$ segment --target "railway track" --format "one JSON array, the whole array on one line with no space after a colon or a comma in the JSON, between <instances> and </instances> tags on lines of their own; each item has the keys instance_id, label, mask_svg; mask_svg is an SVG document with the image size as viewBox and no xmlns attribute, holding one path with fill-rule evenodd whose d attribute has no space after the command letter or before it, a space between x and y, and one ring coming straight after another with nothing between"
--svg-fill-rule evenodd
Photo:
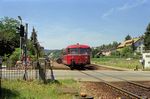
<instances>
[{"instance_id":1,"label":"railway track","mask_svg":"<svg viewBox=\"0 0 150 99\"><path fill-rule=\"evenodd\" d=\"M108 68L106 68L99 66L91 64L92 65L87 66L83 68L75 69L76 70L82 73L98 80L103 83L107 86L108 86L114 90L118 91L120 93L125 95L123 96L131 97L129 98L136 99L149 99L144 95L142 95L132 91L125 89L127 88L120 87L117 85L113 83L108 82L96 76L94 76L88 73L86 73L83 71L81 70L110 70L121 71L119 70ZM125 83L131 84L127 86L131 86L135 88L139 88L136 90L148 91L148 92L150 91L150 87L143 85L142 84L131 81L129 81L125 79L113 76L108 74L100 73L102 75L113 78L121 80L123 82L127 82ZM92 71L95 72L97 71Z\"/></svg>"},{"instance_id":2,"label":"railway track","mask_svg":"<svg viewBox=\"0 0 150 99\"><path fill-rule=\"evenodd\" d=\"M118 79L123 81L124 82L128 82L126 83L132 84L136 86L140 87L148 91L150 91L150 86L142 85L142 84L131 81L129 81L125 79L114 76L108 74L100 73L100 74L110 77ZM99 73L98 71L97 73ZM95 72L96 72L96 71L95 70Z\"/></svg>"},{"instance_id":3,"label":"railway track","mask_svg":"<svg viewBox=\"0 0 150 99\"><path fill-rule=\"evenodd\" d=\"M76 66L74 69L75 70L86 70L84 71L89 70L110 70L117 71L121 71L123 70L111 68L100 66L93 64L89 64L91 65L87 65L83 67ZM58 64L58 63L54 61L53 64L53 69L56 70L69 70L71 69L67 66L63 64Z\"/></svg>"},{"instance_id":4,"label":"railway track","mask_svg":"<svg viewBox=\"0 0 150 99\"><path fill-rule=\"evenodd\" d=\"M132 92L128 90L126 90L126 88L119 87L115 84L113 84L102 79L98 77L92 75L88 73L82 72L84 71L78 71L86 75L96 79L103 83L107 86L108 86L114 90L115 90L121 93L122 94L123 94L128 97L134 99L149 99L145 96L146 95L142 96L139 94ZM134 85L144 89L146 89L146 91L149 91L149 87L144 86L138 83L136 83L128 81L129 82L128 83L132 84L132 87ZM127 80L120 79L123 81L127 81ZM112 76L108 75L106 75L110 77ZM119 79L118 77L117 79Z\"/></svg>"}]
</instances>

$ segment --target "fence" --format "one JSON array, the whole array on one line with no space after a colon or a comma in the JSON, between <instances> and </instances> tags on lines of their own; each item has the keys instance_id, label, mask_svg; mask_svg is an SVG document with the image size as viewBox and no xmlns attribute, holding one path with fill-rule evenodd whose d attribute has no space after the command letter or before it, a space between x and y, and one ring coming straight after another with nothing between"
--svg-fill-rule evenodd
<instances>
[{"instance_id":1,"label":"fence","mask_svg":"<svg viewBox=\"0 0 150 99\"><path fill-rule=\"evenodd\" d=\"M3 79L9 79L7 80L16 79L24 79L25 75L27 78L27 80L34 79L43 80L41 81L46 82L46 79L50 79L54 80L53 72L52 70L51 61L49 60L44 59L46 58L40 58L39 61L33 62L32 61L31 65L29 65L25 66L24 64L20 63L14 66L2 66L1 64L1 70L0 68L1 76L0 74L2 80Z\"/></svg>"}]
</instances>

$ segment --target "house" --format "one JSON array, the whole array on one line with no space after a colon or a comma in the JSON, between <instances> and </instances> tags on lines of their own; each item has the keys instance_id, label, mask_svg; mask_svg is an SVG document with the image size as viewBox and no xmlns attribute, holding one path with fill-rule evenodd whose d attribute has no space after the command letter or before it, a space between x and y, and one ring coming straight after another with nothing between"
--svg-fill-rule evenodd
<instances>
[{"instance_id":1,"label":"house","mask_svg":"<svg viewBox=\"0 0 150 99\"><path fill-rule=\"evenodd\" d=\"M102 50L97 53L96 55L99 56L111 56L111 53L117 50L113 49L105 49L107 50Z\"/></svg>"},{"instance_id":2,"label":"house","mask_svg":"<svg viewBox=\"0 0 150 99\"><path fill-rule=\"evenodd\" d=\"M130 40L127 40L123 42L117 47L117 51L123 50L121 49L128 46L134 46L135 53L136 52L143 53L144 49L144 40L141 36L140 38L134 38Z\"/></svg>"},{"instance_id":3,"label":"house","mask_svg":"<svg viewBox=\"0 0 150 99\"><path fill-rule=\"evenodd\" d=\"M144 39L142 38L138 38L140 39L136 40L136 42L134 42L135 51L141 53L141 55L144 51Z\"/></svg>"},{"instance_id":4,"label":"house","mask_svg":"<svg viewBox=\"0 0 150 99\"><path fill-rule=\"evenodd\" d=\"M111 55L111 51L109 50L104 50L103 52L102 50L102 55L106 56L110 56Z\"/></svg>"}]
</instances>

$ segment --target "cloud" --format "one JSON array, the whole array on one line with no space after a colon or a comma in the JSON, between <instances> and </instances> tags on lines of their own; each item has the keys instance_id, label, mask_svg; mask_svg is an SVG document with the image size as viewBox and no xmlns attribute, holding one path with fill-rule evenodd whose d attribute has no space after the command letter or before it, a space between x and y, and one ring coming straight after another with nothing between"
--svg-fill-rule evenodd
<instances>
[{"instance_id":1,"label":"cloud","mask_svg":"<svg viewBox=\"0 0 150 99\"><path fill-rule=\"evenodd\" d=\"M115 10L116 9L112 8L108 11L106 12L102 15L102 18L104 18L111 15Z\"/></svg>"},{"instance_id":2,"label":"cloud","mask_svg":"<svg viewBox=\"0 0 150 99\"><path fill-rule=\"evenodd\" d=\"M122 11L132 9L142 5L146 3L148 1L146 0L135 0L134 3L126 3L123 5L119 7L116 7L112 8L104 13L104 14L100 17L105 18L113 14L113 13Z\"/></svg>"},{"instance_id":3,"label":"cloud","mask_svg":"<svg viewBox=\"0 0 150 99\"><path fill-rule=\"evenodd\" d=\"M137 7L146 3L148 1L146 0L136 0L138 1L132 4L129 4L127 3L117 9L120 11L130 9Z\"/></svg>"}]
</instances>

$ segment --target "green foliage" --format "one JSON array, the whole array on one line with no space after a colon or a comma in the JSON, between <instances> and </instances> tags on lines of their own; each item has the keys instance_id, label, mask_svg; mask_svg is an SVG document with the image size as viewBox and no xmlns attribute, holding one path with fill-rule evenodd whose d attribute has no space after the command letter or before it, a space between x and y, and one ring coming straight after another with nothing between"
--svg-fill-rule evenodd
<instances>
[{"instance_id":1,"label":"green foliage","mask_svg":"<svg viewBox=\"0 0 150 99\"><path fill-rule=\"evenodd\" d=\"M98 48L93 48L91 49L92 53L92 58L97 57L97 55L95 55L99 52Z\"/></svg>"},{"instance_id":2,"label":"green foliage","mask_svg":"<svg viewBox=\"0 0 150 99\"><path fill-rule=\"evenodd\" d=\"M0 20L0 55L2 56L6 54L11 54L17 46L18 48L19 46L19 34L17 34L16 29L16 28L19 24L18 20L12 18L6 17L2 18Z\"/></svg>"},{"instance_id":3,"label":"green foliage","mask_svg":"<svg viewBox=\"0 0 150 99\"><path fill-rule=\"evenodd\" d=\"M145 50L150 50L150 22L149 25L148 25L145 33L144 40Z\"/></svg>"},{"instance_id":4,"label":"green foliage","mask_svg":"<svg viewBox=\"0 0 150 99\"><path fill-rule=\"evenodd\" d=\"M39 52L39 56L42 57L44 57L45 53L44 54L44 49L45 48L41 47L41 44L39 50L40 48Z\"/></svg>"},{"instance_id":5,"label":"green foliage","mask_svg":"<svg viewBox=\"0 0 150 99\"><path fill-rule=\"evenodd\" d=\"M29 52L29 56L35 55L36 53L35 49L33 45L33 42L30 40L28 40L27 43L27 49Z\"/></svg>"},{"instance_id":6,"label":"green foliage","mask_svg":"<svg viewBox=\"0 0 150 99\"><path fill-rule=\"evenodd\" d=\"M132 57L135 59L140 59L142 55L140 52L136 52L133 54L136 54Z\"/></svg>"},{"instance_id":7,"label":"green foliage","mask_svg":"<svg viewBox=\"0 0 150 99\"><path fill-rule=\"evenodd\" d=\"M50 50L49 54L48 55L53 59L57 59L61 57L63 53L63 50Z\"/></svg>"},{"instance_id":8,"label":"green foliage","mask_svg":"<svg viewBox=\"0 0 150 99\"><path fill-rule=\"evenodd\" d=\"M106 50L110 49L108 50L116 49L119 43L115 41L112 42L114 43L106 44L107 45L103 44L103 45L98 47L99 50Z\"/></svg>"},{"instance_id":9,"label":"green foliage","mask_svg":"<svg viewBox=\"0 0 150 99\"><path fill-rule=\"evenodd\" d=\"M12 63L8 65L13 66L17 63L15 62L18 61L20 56L20 50L21 52L20 48L16 48L14 52L12 53L10 57L11 62Z\"/></svg>"},{"instance_id":10,"label":"green foliage","mask_svg":"<svg viewBox=\"0 0 150 99\"><path fill-rule=\"evenodd\" d=\"M112 42L114 43L106 44L107 45L104 44L98 47L94 48L92 48L92 57L95 58L93 57L97 58L101 56L97 54L101 54L102 51L109 50L115 50L117 47L119 43L115 41Z\"/></svg>"},{"instance_id":11,"label":"green foliage","mask_svg":"<svg viewBox=\"0 0 150 99\"><path fill-rule=\"evenodd\" d=\"M111 53L111 56L116 57L120 57L120 52L119 51L115 51Z\"/></svg>"},{"instance_id":12,"label":"green foliage","mask_svg":"<svg viewBox=\"0 0 150 99\"><path fill-rule=\"evenodd\" d=\"M54 83L42 84L35 80L31 81L15 80L2 80L1 83L2 91L3 95L2 97L1 95L2 99L72 99L73 94L64 94L63 90L64 91L66 91L61 89L68 88L74 89L78 88L78 83L76 81L72 80L59 80L60 84ZM9 91L4 91L6 89Z\"/></svg>"},{"instance_id":13,"label":"green foliage","mask_svg":"<svg viewBox=\"0 0 150 99\"><path fill-rule=\"evenodd\" d=\"M130 46L126 46L128 47L125 47L121 50L120 54L122 55L120 56L127 57L133 57L133 48Z\"/></svg>"},{"instance_id":14,"label":"green foliage","mask_svg":"<svg viewBox=\"0 0 150 99\"><path fill-rule=\"evenodd\" d=\"M32 55L36 55L42 57L44 56L44 49L39 43L37 38L37 34L34 28L33 27L33 31L32 32L30 41L28 41L29 45L28 43L28 48L30 51L31 56Z\"/></svg>"},{"instance_id":15,"label":"green foliage","mask_svg":"<svg viewBox=\"0 0 150 99\"><path fill-rule=\"evenodd\" d=\"M94 58L92 59L92 63L96 63L97 64L110 66L114 67L118 67L131 69L135 69L137 65L140 70L142 67L142 65L139 61L139 59L132 59L128 60L125 58L112 58L104 57L102 58Z\"/></svg>"},{"instance_id":16,"label":"green foliage","mask_svg":"<svg viewBox=\"0 0 150 99\"><path fill-rule=\"evenodd\" d=\"M31 36L31 40L33 43L34 44L38 42L37 35L37 34L34 28L33 28Z\"/></svg>"},{"instance_id":17,"label":"green foliage","mask_svg":"<svg viewBox=\"0 0 150 99\"><path fill-rule=\"evenodd\" d=\"M127 40L131 40L133 38L129 35L128 34L125 38L125 42Z\"/></svg>"},{"instance_id":18,"label":"green foliage","mask_svg":"<svg viewBox=\"0 0 150 99\"><path fill-rule=\"evenodd\" d=\"M5 54L3 57L3 65L6 65L7 67L7 60L8 60L10 55L9 54Z\"/></svg>"}]
</instances>

